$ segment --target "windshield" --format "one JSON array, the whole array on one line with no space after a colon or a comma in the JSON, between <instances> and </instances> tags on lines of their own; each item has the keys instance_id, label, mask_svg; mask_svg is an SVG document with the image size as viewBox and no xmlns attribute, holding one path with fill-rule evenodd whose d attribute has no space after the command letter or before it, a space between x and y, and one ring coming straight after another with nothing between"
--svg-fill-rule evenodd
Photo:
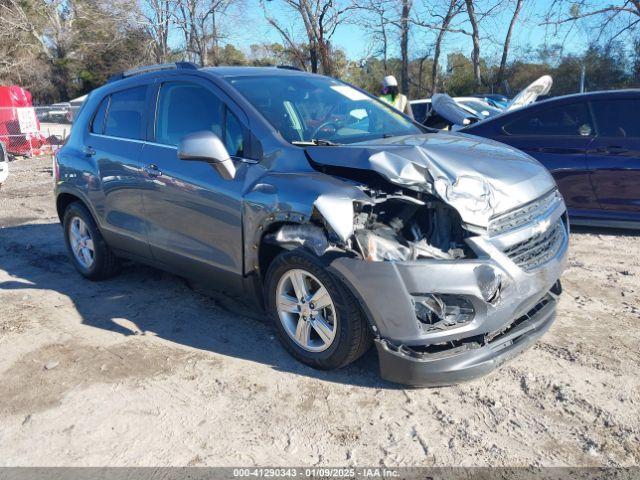
<instances>
[{"instance_id":1,"label":"windshield","mask_svg":"<svg viewBox=\"0 0 640 480\"><path fill-rule=\"evenodd\" d=\"M333 79L324 77L289 75L280 76L251 76L230 78L229 82L254 106L287 141L300 144L321 142L350 143L378 138L423 133L418 126L390 107L352 87Z\"/></svg>"}]
</instances>

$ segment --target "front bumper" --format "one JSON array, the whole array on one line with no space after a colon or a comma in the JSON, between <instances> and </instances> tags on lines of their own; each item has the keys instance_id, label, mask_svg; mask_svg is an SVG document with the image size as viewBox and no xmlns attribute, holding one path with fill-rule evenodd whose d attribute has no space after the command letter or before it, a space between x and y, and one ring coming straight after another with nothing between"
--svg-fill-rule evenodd
<instances>
[{"instance_id":1,"label":"front bumper","mask_svg":"<svg viewBox=\"0 0 640 480\"><path fill-rule=\"evenodd\" d=\"M420 385L438 385L454 383L484 374L523 350L547 330L555 317L556 295L551 290L559 287L559 278L566 265L568 253L568 226L564 204L561 202L537 221L501 235L472 237L466 240L478 258L455 260L423 260L408 262L366 262L356 258L338 257L331 262L330 270L344 281L359 300L372 324L380 359L382 377L392 381ZM417 319L415 308L416 298L425 294L452 295L464 298L472 304L475 314L472 320L463 324L443 329L428 328ZM518 265L507 253L511 247L539 234L543 226L546 231L563 221L564 234L557 249L539 265L529 270ZM476 273L478 267L491 267L502 280L499 299L488 302L484 300ZM541 302L545 304L543 309L536 310Z\"/></svg>"},{"instance_id":2,"label":"front bumper","mask_svg":"<svg viewBox=\"0 0 640 480\"><path fill-rule=\"evenodd\" d=\"M498 335L483 345L475 341L461 342L457 347L438 353L420 352L404 346L398 347L383 339L375 339L379 357L381 376L388 381L417 386L444 386L470 380L486 374L513 358L530 346L547 331L555 319L556 297L550 293L542 300L544 304L534 313L516 320L515 325L507 331Z\"/></svg>"}]
</instances>

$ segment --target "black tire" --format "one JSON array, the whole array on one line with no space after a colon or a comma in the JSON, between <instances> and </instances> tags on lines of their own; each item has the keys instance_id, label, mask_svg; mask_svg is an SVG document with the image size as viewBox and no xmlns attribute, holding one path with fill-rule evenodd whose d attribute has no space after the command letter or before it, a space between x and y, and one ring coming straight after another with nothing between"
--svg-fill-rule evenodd
<instances>
[{"instance_id":1,"label":"black tire","mask_svg":"<svg viewBox=\"0 0 640 480\"><path fill-rule=\"evenodd\" d=\"M305 364L318 369L335 369L348 365L363 355L370 347L372 343L372 333L367 321L356 299L338 278L330 274L316 257L303 251L297 250L283 252L276 257L268 268L264 284L266 304L269 315L278 333L279 339L287 351L295 358ZM289 336L280 320L276 304L277 286L281 278L292 269L300 269L305 270L317 278L326 288L335 307L337 320L337 327L335 336L330 346L326 350L319 352L311 352L302 348Z\"/></svg>"},{"instance_id":2,"label":"black tire","mask_svg":"<svg viewBox=\"0 0 640 480\"><path fill-rule=\"evenodd\" d=\"M64 237L68 255L71 262L79 273L86 278L90 280L103 280L113 276L119 271L119 263L117 258L104 240L91 214L85 206L79 202L75 202L68 205L64 213L63 221ZM93 263L87 268L80 263L76 258L71 247L70 232L72 222L77 216L85 223L93 241L94 249Z\"/></svg>"}]
</instances>

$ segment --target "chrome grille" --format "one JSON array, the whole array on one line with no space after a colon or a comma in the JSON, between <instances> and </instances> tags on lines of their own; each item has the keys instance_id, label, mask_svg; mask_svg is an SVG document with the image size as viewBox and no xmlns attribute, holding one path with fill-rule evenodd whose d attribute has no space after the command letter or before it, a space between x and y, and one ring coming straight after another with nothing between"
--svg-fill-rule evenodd
<instances>
[{"instance_id":1,"label":"chrome grille","mask_svg":"<svg viewBox=\"0 0 640 480\"><path fill-rule=\"evenodd\" d=\"M563 220L559 220L556 224L547 230L533 236L526 240L513 245L504 250L504 253L517 265L526 271L530 271L544 264L556 255L561 247L566 237L566 228Z\"/></svg>"},{"instance_id":2,"label":"chrome grille","mask_svg":"<svg viewBox=\"0 0 640 480\"><path fill-rule=\"evenodd\" d=\"M562 197L557 189L555 189L533 201L506 213L500 215L491 220L488 227L488 232L490 236L498 235L531 223L538 217L545 213L554 206L557 202L562 201Z\"/></svg>"}]
</instances>

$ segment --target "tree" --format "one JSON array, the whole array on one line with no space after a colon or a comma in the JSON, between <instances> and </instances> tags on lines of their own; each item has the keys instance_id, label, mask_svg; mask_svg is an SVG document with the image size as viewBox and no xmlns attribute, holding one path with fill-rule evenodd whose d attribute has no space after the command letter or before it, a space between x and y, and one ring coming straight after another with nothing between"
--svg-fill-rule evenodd
<instances>
[{"instance_id":1,"label":"tree","mask_svg":"<svg viewBox=\"0 0 640 480\"><path fill-rule=\"evenodd\" d=\"M438 90L440 67L439 62L443 40L446 33L449 29L454 18L460 13L463 3L461 0L450 0L448 6L446 13L442 16L440 16L441 20L439 27L436 27L438 31L434 47L434 51L431 75L432 94L436 94Z\"/></svg>"},{"instance_id":2,"label":"tree","mask_svg":"<svg viewBox=\"0 0 640 480\"><path fill-rule=\"evenodd\" d=\"M226 18L226 14L233 4L235 0L177 0L176 23L183 35L186 53L189 59L203 66L212 64L216 65L220 63L219 54L219 42L224 36L219 25L222 18Z\"/></svg>"},{"instance_id":3,"label":"tree","mask_svg":"<svg viewBox=\"0 0 640 480\"><path fill-rule=\"evenodd\" d=\"M139 22L146 31L149 40L148 46L156 63L165 63L169 61L170 51L168 43L170 32L173 25L176 5L175 0L141 0Z\"/></svg>"},{"instance_id":4,"label":"tree","mask_svg":"<svg viewBox=\"0 0 640 480\"><path fill-rule=\"evenodd\" d=\"M507 32L503 45L503 49L497 80L497 85L502 85L504 78L505 70L507 61L508 53L510 46L512 33L520 12L523 4L523 0L516 0L516 4Z\"/></svg>"},{"instance_id":5,"label":"tree","mask_svg":"<svg viewBox=\"0 0 640 480\"><path fill-rule=\"evenodd\" d=\"M334 70L332 52L331 39L339 25L344 21L347 13L354 8L351 3L347 3L342 0L277 0L284 4L302 24L306 37L310 70L314 73L320 72L320 66L324 75L332 75ZM297 58L298 62L302 67L306 66L305 43L296 41L295 33L287 30L280 21L271 16L266 6L267 2L276 0L261 0L266 20L274 27Z\"/></svg>"},{"instance_id":6,"label":"tree","mask_svg":"<svg viewBox=\"0 0 640 480\"><path fill-rule=\"evenodd\" d=\"M408 93L409 89L409 37L410 17L412 5L412 0L401 0L402 4L401 10L400 23L401 41L400 39L401 62L401 84L402 92Z\"/></svg>"},{"instance_id":7,"label":"tree","mask_svg":"<svg viewBox=\"0 0 640 480\"><path fill-rule=\"evenodd\" d=\"M578 22L583 22L597 33L596 40L600 40L603 35L611 41L626 33L637 36L638 28L640 24L640 0L612 0L606 4L602 2L585 0L552 0L541 24L555 27L556 33L558 28L566 24L572 26Z\"/></svg>"},{"instance_id":8,"label":"tree","mask_svg":"<svg viewBox=\"0 0 640 480\"><path fill-rule=\"evenodd\" d=\"M480 66L480 38L479 27L474 5L472 0L465 0L465 2L467 9L468 18L472 28L472 32L471 37L472 37L473 47L471 59L472 59L474 77L477 88L482 85Z\"/></svg>"}]
</instances>

